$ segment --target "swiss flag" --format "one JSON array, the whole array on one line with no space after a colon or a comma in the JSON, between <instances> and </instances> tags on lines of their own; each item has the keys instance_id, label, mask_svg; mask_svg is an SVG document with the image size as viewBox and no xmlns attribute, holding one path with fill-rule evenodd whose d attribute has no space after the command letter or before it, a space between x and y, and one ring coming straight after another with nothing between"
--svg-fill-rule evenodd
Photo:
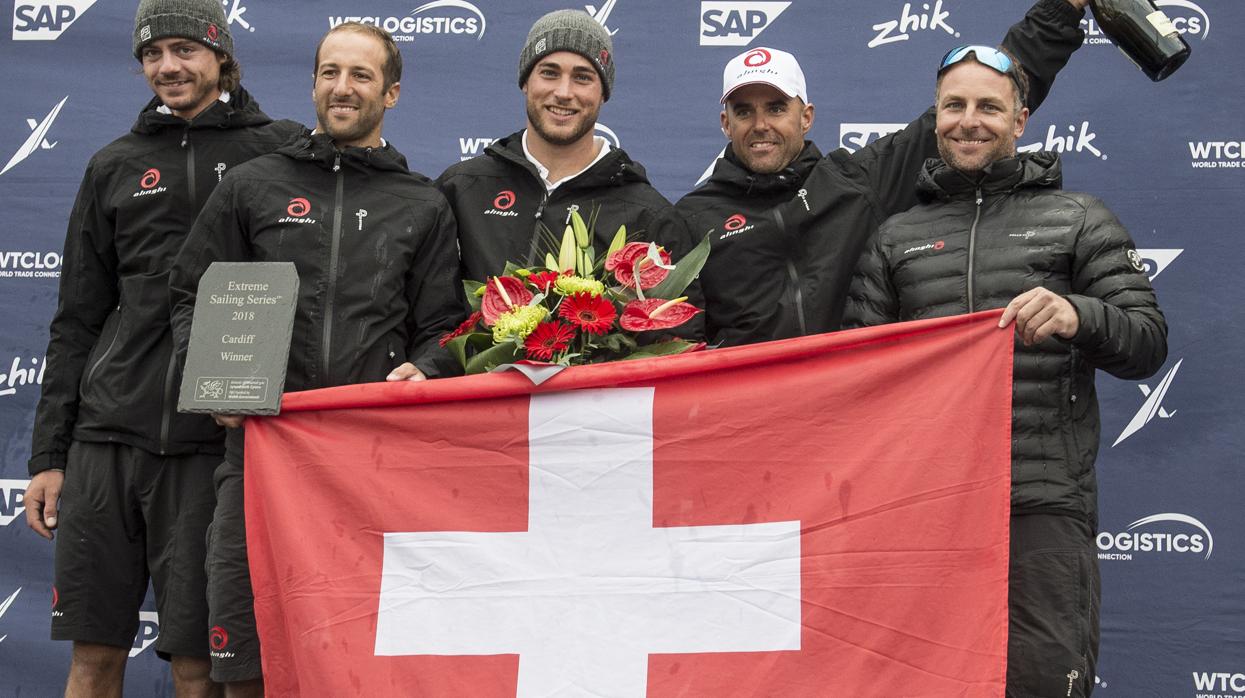
<instances>
[{"instance_id":1,"label":"swiss flag","mask_svg":"<svg viewBox=\"0 0 1245 698\"><path fill-rule=\"evenodd\" d=\"M568 369L537 388L514 372L429 382L353 386L286 396L281 417L248 420L246 483L249 550L267 689L274 695L535 696L1003 696L1005 672L1012 340L995 311L681 356Z\"/></svg>"}]
</instances>

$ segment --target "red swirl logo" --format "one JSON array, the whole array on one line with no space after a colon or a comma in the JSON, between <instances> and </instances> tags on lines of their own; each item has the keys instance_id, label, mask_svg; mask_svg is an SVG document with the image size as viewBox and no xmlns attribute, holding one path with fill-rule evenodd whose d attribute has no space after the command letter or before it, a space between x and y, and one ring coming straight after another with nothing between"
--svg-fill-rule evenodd
<instances>
[{"instance_id":1,"label":"red swirl logo","mask_svg":"<svg viewBox=\"0 0 1245 698\"><path fill-rule=\"evenodd\" d=\"M59 600L59 594L57 589L54 585L52 588L52 606L54 609L57 605Z\"/></svg>"},{"instance_id":2,"label":"red swirl logo","mask_svg":"<svg viewBox=\"0 0 1245 698\"><path fill-rule=\"evenodd\" d=\"M287 209L288 214L293 217L301 217L307 214L310 210L310 204L307 199L299 197L291 200Z\"/></svg>"},{"instance_id":3,"label":"red swirl logo","mask_svg":"<svg viewBox=\"0 0 1245 698\"><path fill-rule=\"evenodd\" d=\"M216 25L210 24L207 30L207 38L211 41L216 42L218 38L218 29Z\"/></svg>"},{"instance_id":4,"label":"red swirl logo","mask_svg":"<svg viewBox=\"0 0 1245 698\"><path fill-rule=\"evenodd\" d=\"M746 55L743 62L746 67L758 67L767 64L771 59L771 55L766 49L756 49Z\"/></svg>"},{"instance_id":5,"label":"red swirl logo","mask_svg":"<svg viewBox=\"0 0 1245 698\"><path fill-rule=\"evenodd\" d=\"M222 650L228 645L228 634L221 626L215 626L210 630L209 641L211 649L218 651Z\"/></svg>"},{"instance_id":6,"label":"red swirl logo","mask_svg":"<svg viewBox=\"0 0 1245 698\"><path fill-rule=\"evenodd\" d=\"M934 250L942 250L945 246L945 242L941 240L935 243L933 247Z\"/></svg>"},{"instance_id":7,"label":"red swirl logo","mask_svg":"<svg viewBox=\"0 0 1245 698\"><path fill-rule=\"evenodd\" d=\"M145 190L149 190L155 187L159 184L161 175L158 169L152 168L146 171L140 180L140 187Z\"/></svg>"},{"instance_id":8,"label":"red swirl logo","mask_svg":"<svg viewBox=\"0 0 1245 698\"><path fill-rule=\"evenodd\" d=\"M735 214L726 220L723 227L728 231L734 231L743 227L747 222L745 217L740 214Z\"/></svg>"},{"instance_id":9,"label":"red swirl logo","mask_svg":"<svg viewBox=\"0 0 1245 698\"><path fill-rule=\"evenodd\" d=\"M510 190L502 190L494 200L493 205L496 209L504 211L510 209L516 201L516 196L514 192Z\"/></svg>"}]
</instances>

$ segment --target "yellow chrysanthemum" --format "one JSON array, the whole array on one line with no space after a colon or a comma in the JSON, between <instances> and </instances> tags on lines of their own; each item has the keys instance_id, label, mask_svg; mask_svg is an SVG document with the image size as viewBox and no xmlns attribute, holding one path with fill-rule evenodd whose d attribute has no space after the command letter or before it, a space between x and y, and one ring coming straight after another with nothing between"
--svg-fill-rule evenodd
<instances>
[{"instance_id":1,"label":"yellow chrysanthemum","mask_svg":"<svg viewBox=\"0 0 1245 698\"><path fill-rule=\"evenodd\" d=\"M605 287L602 282L592 279L576 276L564 276L557 279L554 284L554 290L561 295L568 296L578 293L585 293L594 296L600 296L604 294Z\"/></svg>"},{"instance_id":2,"label":"yellow chrysanthemum","mask_svg":"<svg viewBox=\"0 0 1245 698\"><path fill-rule=\"evenodd\" d=\"M548 310L542 305L516 307L499 315L493 327L493 337L495 342L500 343L512 339L525 339L548 315Z\"/></svg>"}]
</instances>

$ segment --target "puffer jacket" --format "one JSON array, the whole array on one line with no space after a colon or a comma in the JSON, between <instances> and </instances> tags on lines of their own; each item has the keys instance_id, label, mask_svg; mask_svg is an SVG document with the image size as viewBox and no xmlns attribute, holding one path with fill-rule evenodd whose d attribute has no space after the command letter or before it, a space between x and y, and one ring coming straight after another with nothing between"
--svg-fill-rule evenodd
<instances>
[{"instance_id":1,"label":"puffer jacket","mask_svg":"<svg viewBox=\"0 0 1245 698\"><path fill-rule=\"evenodd\" d=\"M431 378L460 372L456 361L438 345L438 339L463 320L465 302L458 273L454 218L444 197L423 177L408 171L405 159L393 147L336 149L328 135L307 135L276 153L254 160L230 174L210 198L175 263L170 282L174 329L181 353L188 345L198 281L212 261L293 261L300 280L285 388L288 392L383 380L393 368L408 360Z\"/></svg>"},{"instance_id":2,"label":"puffer jacket","mask_svg":"<svg viewBox=\"0 0 1245 698\"><path fill-rule=\"evenodd\" d=\"M98 152L89 162L70 217L65 244L58 306L52 322L41 398L36 411L30 473L63 467L71 440L122 443L161 455L223 452L223 431L206 416L181 414L175 411L180 375L174 356L168 304L168 270L202 206L226 172L255 157L271 152L304 130L293 121L272 121L241 87L188 121L159 110L160 101L150 100L129 132Z\"/></svg>"},{"instance_id":3,"label":"puffer jacket","mask_svg":"<svg viewBox=\"0 0 1245 698\"><path fill-rule=\"evenodd\" d=\"M1050 513L1077 516L1096 526L1096 484L1094 470L1100 432L1094 373L1097 368L1124 379L1142 379L1155 373L1167 358L1166 324L1131 237L1105 205L1091 195L1062 191L1059 156L1044 151L996 161L976 182L937 159L928 162L917 186L925 203L885 221L863 257L850 291L846 325L854 327L953 315L1003 307L1015 296L1040 286L1066 297L1079 315L1079 329L1070 341L1055 336L1033 347L1016 342L1013 374L1012 513Z\"/></svg>"}]
</instances>

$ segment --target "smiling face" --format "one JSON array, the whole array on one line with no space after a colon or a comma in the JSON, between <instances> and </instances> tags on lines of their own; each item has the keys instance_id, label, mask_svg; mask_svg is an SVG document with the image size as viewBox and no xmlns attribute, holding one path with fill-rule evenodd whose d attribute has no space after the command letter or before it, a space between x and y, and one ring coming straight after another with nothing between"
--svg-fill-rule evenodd
<instances>
[{"instance_id":1,"label":"smiling face","mask_svg":"<svg viewBox=\"0 0 1245 698\"><path fill-rule=\"evenodd\" d=\"M554 146L566 146L574 144L585 138L591 138L603 101L602 81L593 64L584 57L572 52L560 51L541 58L534 66L522 89L526 97L527 125L529 133Z\"/></svg>"},{"instance_id":2,"label":"smiling face","mask_svg":"<svg viewBox=\"0 0 1245 698\"><path fill-rule=\"evenodd\" d=\"M936 134L939 153L944 161L957 170L972 175L977 174L992 162L1012 156L1016 153L1016 140L1023 134L1028 115L1028 108L1019 108L1015 86L1009 77L974 61L965 60L943 73L936 97Z\"/></svg>"},{"instance_id":3,"label":"smiling face","mask_svg":"<svg viewBox=\"0 0 1245 698\"><path fill-rule=\"evenodd\" d=\"M732 149L738 159L751 171L757 173L773 173L781 171L797 157L804 147L804 139L814 120L814 107L803 103L798 97L788 97L776 88L766 84L750 84L736 89L727 98L721 117L723 131L731 141Z\"/></svg>"},{"instance_id":4,"label":"smiling face","mask_svg":"<svg viewBox=\"0 0 1245 698\"><path fill-rule=\"evenodd\" d=\"M396 105L400 90L399 82L385 88L383 73L385 54L384 46L374 37L354 31L336 31L326 36L320 46L313 91L313 96L317 117L317 129L329 135L339 147L375 147L380 145L385 110Z\"/></svg>"},{"instance_id":5,"label":"smiling face","mask_svg":"<svg viewBox=\"0 0 1245 698\"><path fill-rule=\"evenodd\" d=\"M160 101L178 117L189 120L201 112L220 96L219 82L221 65L227 60L223 56L199 42L184 38L172 37L151 42L141 49L140 57L144 74L149 85Z\"/></svg>"}]
</instances>

